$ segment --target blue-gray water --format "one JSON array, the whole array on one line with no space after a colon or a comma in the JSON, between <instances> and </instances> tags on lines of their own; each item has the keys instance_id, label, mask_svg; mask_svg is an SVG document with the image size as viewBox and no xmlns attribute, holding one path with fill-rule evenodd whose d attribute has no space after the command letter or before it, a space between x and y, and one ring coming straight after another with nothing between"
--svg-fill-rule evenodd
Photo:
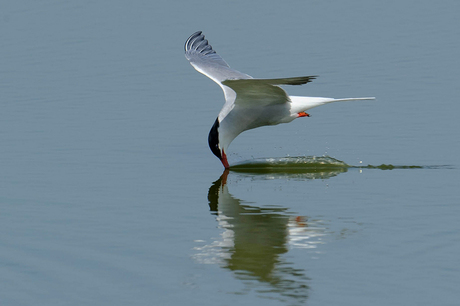
<instances>
[{"instance_id":1,"label":"blue-gray water","mask_svg":"<svg viewBox=\"0 0 460 306\"><path fill-rule=\"evenodd\" d=\"M460 283L459 104L460 1L188 1L6 1L0 5L0 305L458 305ZM192 68L183 56L183 44L189 35L201 29L219 54L234 68L258 78L319 75L318 79L304 86L287 88L290 94L335 97L377 96L377 100L337 103L313 109L310 116L287 124L244 132L230 145L230 163L284 162L288 158L291 169L237 169L226 173L207 147L207 134L223 103L221 88ZM309 163L325 160L333 166L292 170L293 160Z\"/></svg>"}]
</instances>

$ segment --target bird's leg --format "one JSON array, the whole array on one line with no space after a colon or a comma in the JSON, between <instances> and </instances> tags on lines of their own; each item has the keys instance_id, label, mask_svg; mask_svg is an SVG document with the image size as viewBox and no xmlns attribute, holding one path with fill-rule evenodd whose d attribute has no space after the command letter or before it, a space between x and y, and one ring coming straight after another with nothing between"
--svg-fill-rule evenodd
<instances>
[{"instance_id":1,"label":"bird's leg","mask_svg":"<svg viewBox=\"0 0 460 306\"><path fill-rule=\"evenodd\" d=\"M309 114L305 112L299 112L298 114L298 118L303 117L310 117L310 114Z\"/></svg>"}]
</instances>

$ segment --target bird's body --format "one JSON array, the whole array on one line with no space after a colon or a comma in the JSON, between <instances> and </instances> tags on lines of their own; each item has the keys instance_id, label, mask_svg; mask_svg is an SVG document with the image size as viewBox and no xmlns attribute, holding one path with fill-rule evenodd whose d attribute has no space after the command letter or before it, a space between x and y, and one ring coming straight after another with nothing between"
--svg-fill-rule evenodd
<instances>
[{"instance_id":1,"label":"bird's body","mask_svg":"<svg viewBox=\"0 0 460 306\"><path fill-rule=\"evenodd\" d=\"M238 135L244 131L258 127L290 122L297 118L309 116L305 111L311 108L331 102L357 100L369 100L375 98L358 98L340 99L312 97L289 96L279 85L301 85L312 81L317 76L310 76L275 79L255 79L248 75L232 69L228 65L210 46L200 30L190 36L185 43L185 55L195 69L215 81L223 90L226 101L210 131L208 139L211 150L221 161L225 168L229 168L226 153L229 145Z\"/></svg>"}]
</instances>

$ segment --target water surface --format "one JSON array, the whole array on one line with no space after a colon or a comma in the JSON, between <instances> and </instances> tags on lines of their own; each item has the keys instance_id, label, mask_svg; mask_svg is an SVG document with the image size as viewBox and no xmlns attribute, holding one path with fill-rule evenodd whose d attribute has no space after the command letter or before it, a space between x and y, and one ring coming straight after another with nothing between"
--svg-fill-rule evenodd
<instances>
[{"instance_id":1,"label":"water surface","mask_svg":"<svg viewBox=\"0 0 460 306\"><path fill-rule=\"evenodd\" d=\"M302 1L164 2L86 1L82 2L26 1L5 3L0 11L0 174L0 305L234 305L457 305L460 281L459 170L458 72L459 36L458 1L384 2ZM183 56L183 44L189 35L201 29L219 54L234 68L256 77L272 78L306 75L320 75L310 84L285 88L293 95L341 97L376 96L378 100L337 103L312 109L311 116L287 124L244 132L232 143L228 156L233 167L226 173L207 147L207 135L224 101L220 87L194 70Z\"/></svg>"}]
</instances>

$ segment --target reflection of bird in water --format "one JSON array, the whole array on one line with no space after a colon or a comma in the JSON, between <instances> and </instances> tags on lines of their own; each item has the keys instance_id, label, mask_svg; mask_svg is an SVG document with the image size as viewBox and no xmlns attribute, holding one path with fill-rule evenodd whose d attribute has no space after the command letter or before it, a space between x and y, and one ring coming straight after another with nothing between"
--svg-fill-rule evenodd
<instances>
[{"instance_id":1,"label":"reflection of bird in water","mask_svg":"<svg viewBox=\"0 0 460 306\"><path fill-rule=\"evenodd\" d=\"M286 238L287 234L287 225L290 217L282 213L287 210L284 208L263 208L245 205L228 193L227 187L220 178L210 189L209 195L210 203L216 211L220 218L226 220L222 225L227 229L233 231L233 246L226 251L231 253L231 257L227 261L227 268L237 271L243 271L249 275L256 276L263 281L268 281L274 268L276 263L279 262L278 255L287 252ZM217 196L217 202L212 202L211 193Z\"/></svg>"},{"instance_id":2,"label":"reflection of bird in water","mask_svg":"<svg viewBox=\"0 0 460 306\"><path fill-rule=\"evenodd\" d=\"M269 288L258 291L268 295L273 294L280 299L293 298L299 301L305 300L308 295L308 280L304 270L295 268L280 255L287 252L290 245L295 247L295 243L291 244L291 237L298 240L294 241L300 245L310 245L313 249L321 236L326 234L322 228L310 228L306 217L294 217L288 214L287 208L279 207L260 207L246 204L242 201L233 197L228 191L226 182L229 171L225 171L223 175L211 185L208 194L209 206L216 215L221 228L225 229L221 241L212 243L213 248L217 247L220 251L214 252L214 256L220 258L220 263L223 267L235 272L236 277L245 281L257 281L256 283L252 282L248 289L269 284ZM211 248L202 247L199 251L206 252ZM303 237L303 242L297 239Z\"/></svg>"}]
</instances>

